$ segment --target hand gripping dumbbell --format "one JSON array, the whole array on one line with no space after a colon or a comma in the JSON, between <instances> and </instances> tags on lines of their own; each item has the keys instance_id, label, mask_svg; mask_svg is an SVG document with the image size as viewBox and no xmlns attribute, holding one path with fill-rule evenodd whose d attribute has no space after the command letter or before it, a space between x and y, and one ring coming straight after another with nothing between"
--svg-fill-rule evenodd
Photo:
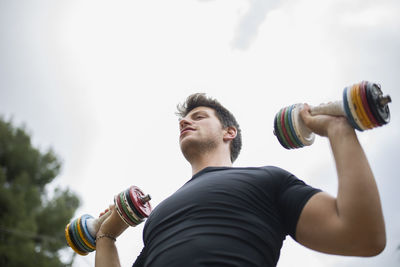
<instances>
[{"instance_id":1,"label":"hand gripping dumbbell","mask_svg":"<svg viewBox=\"0 0 400 267\"><path fill-rule=\"evenodd\" d=\"M74 251L80 255L86 255L96 249L96 234L98 231L102 222L107 217L106 214L96 219L91 216L92 215L85 214L74 220L65 227L65 236L68 244ZM129 226L135 226L139 224L150 215L152 209L149 201L152 198L148 195L145 195L137 186L131 186L131 187L115 196L114 199L115 209L123 221Z\"/></svg>"},{"instance_id":2,"label":"hand gripping dumbbell","mask_svg":"<svg viewBox=\"0 0 400 267\"><path fill-rule=\"evenodd\" d=\"M311 108L311 115L323 115L346 116L352 127L360 131L375 128L387 124L390 119L390 113L388 105L391 101L390 95L384 96L381 90L380 85L366 81L362 81L349 87L344 88L342 100L326 104L322 104ZM296 104L282 108L275 116L274 121L274 133L281 145L287 149L299 148L305 146L309 146L314 142L315 136L305 125L299 115L299 113L303 106L302 104Z\"/></svg>"}]
</instances>

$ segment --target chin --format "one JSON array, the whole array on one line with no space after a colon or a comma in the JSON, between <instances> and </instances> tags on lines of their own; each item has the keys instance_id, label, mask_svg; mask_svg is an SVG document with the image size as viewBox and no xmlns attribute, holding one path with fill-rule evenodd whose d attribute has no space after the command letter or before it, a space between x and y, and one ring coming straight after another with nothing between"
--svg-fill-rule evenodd
<instances>
[{"instance_id":1,"label":"chin","mask_svg":"<svg viewBox=\"0 0 400 267\"><path fill-rule=\"evenodd\" d=\"M180 147L181 151L185 158L189 160L194 154L199 153L201 145L199 148L199 142L192 138L190 138L186 137L181 140L180 141Z\"/></svg>"}]
</instances>

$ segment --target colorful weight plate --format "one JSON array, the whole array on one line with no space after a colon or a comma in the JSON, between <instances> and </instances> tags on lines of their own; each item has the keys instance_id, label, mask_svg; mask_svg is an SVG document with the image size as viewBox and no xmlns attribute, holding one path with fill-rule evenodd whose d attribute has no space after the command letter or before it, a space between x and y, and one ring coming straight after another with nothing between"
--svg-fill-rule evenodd
<instances>
[{"instance_id":1,"label":"colorful weight plate","mask_svg":"<svg viewBox=\"0 0 400 267\"><path fill-rule=\"evenodd\" d=\"M373 83L372 83L370 87L371 89L370 88L371 101L373 105L371 109L376 113L379 120L382 124L387 124L390 120L390 112L389 107L387 104L383 106L380 105L379 100L379 99L383 94L380 88L377 84Z\"/></svg>"},{"instance_id":2,"label":"colorful weight plate","mask_svg":"<svg viewBox=\"0 0 400 267\"><path fill-rule=\"evenodd\" d=\"M293 110L293 125L296 133L301 142L306 146L310 145L314 142L315 138L315 134L310 131L304 124L304 123L300 117L299 113L303 106L302 104L296 104L295 108Z\"/></svg>"},{"instance_id":3,"label":"colorful weight plate","mask_svg":"<svg viewBox=\"0 0 400 267\"><path fill-rule=\"evenodd\" d=\"M132 186L130 190L130 195L132 199L132 201L136 208L139 212L141 214L145 217L147 218L150 214L152 209L151 206L150 202L146 202L144 203L142 202L142 198L145 197L144 193L137 187L136 186Z\"/></svg>"},{"instance_id":4,"label":"colorful weight plate","mask_svg":"<svg viewBox=\"0 0 400 267\"><path fill-rule=\"evenodd\" d=\"M127 210L128 210L128 214L131 216L134 221L136 225L140 224L142 221L137 215L131 208L129 204L128 199L125 197L127 196L126 193L127 189L123 194L123 201ZM129 197L129 190L128 192L127 191Z\"/></svg>"},{"instance_id":5,"label":"colorful weight plate","mask_svg":"<svg viewBox=\"0 0 400 267\"><path fill-rule=\"evenodd\" d=\"M131 199L130 194L129 195L130 188L128 188L125 192L125 198L127 202L127 204L129 208L132 212L137 221L142 222L142 221L144 218L136 209L136 208L133 203Z\"/></svg>"},{"instance_id":6,"label":"colorful weight plate","mask_svg":"<svg viewBox=\"0 0 400 267\"><path fill-rule=\"evenodd\" d=\"M347 96L349 108L352 115L352 117L360 130L362 131L366 129L364 127L361 123L356 112L354 102L355 104L354 95L354 84L352 87L347 90Z\"/></svg>"},{"instance_id":7,"label":"colorful weight plate","mask_svg":"<svg viewBox=\"0 0 400 267\"><path fill-rule=\"evenodd\" d=\"M131 226L135 226L140 223L138 222L137 222L129 212L129 211L125 203L123 198L124 194L125 193L121 193L119 196L119 200L123 209L124 213L129 220L131 224Z\"/></svg>"},{"instance_id":8,"label":"colorful weight plate","mask_svg":"<svg viewBox=\"0 0 400 267\"><path fill-rule=\"evenodd\" d=\"M88 240L92 247L95 247L95 237L90 233L88 229L87 222L89 219L93 219L93 217L87 214L86 214L84 215L83 215L81 220L82 222L82 227L84 234Z\"/></svg>"},{"instance_id":9,"label":"colorful weight plate","mask_svg":"<svg viewBox=\"0 0 400 267\"><path fill-rule=\"evenodd\" d=\"M278 127L277 119L279 112L275 115L274 122L274 134L277 138L279 142L284 148L289 149L281 138Z\"/></svg>"},{"instance_id":10,"label":"colorful weight plate","mask_svg":"<svg viewBox=\"0 0 400 267\"><path fill-rule=\"evenodd\" d=\"M281 139L285 145L286 150L287 149L290 149L290 146L285 137L283 133L283 131L281 123L281 115L283 111L283 109L282 109L278 112L277 117L277 123L278 133Z\"/></svg>"},{"instance_id":11,"label":"colorful weight plate","mask_svg":"<svg viewBox=\"0 0 400 267\"><path fill-rule=\"evenodd\" d=\"M385 124L384 120L382 120L378 114L377 110L376 109L376 104L374 103L374 99L372 95L372 90L373 84L371 83L367 83L366 88L366 93L367 101L369 105L371 111L374 117L379 124L381 126Z\"/></svg>"},{"instance_id":12,"label":"colorful weight plate","mask_svg":"<svg viewBox=\"0 0 400 267\"><path fill-rule=\"evenodd\" d=\"M90 248L90 247L86 245L83 235L81 231L79 231L80 227L80 218L82 217L79 217L76 221L75 219L74 229L76 234L77 240L81 246L82 247L83 247L85 252L91 252L94 250Z\"/></svg>"},{"instance_id":13,"label":"colorful weight plate","mask_svg":"<svg viewBox=\"0 0 400 267\"><path fill-rule=\"evenodd\" d=\"M363 81L360 86L361 88L360 92L361 96L362 104L367 115L372 124L372 128L380 126L379 125L379 124L374 117L371 111L367 100L366 93L366 81Z\"/></svg>"},{"instance_id":14,"label":"colorful weight plate","mask_svg":"<svg viewBox=\"0 0 400 267\"><path fill-rule=\"evenodd\" d=\"M81 238L86 246L90 251L88 252L91 252L95 250L95 246L92 245L86 237L86 235L83 229L84 229L84 225L82 216L80 217L79 217L77 225L78 231L79 234Z\"/></svg>"},{"instance_id":15,"label":"colorful weight plate","mask_svg":"<svg viewBox=\"0 0 400 267\"><path fill-rule=\"evenodd\" d=\"M294 125L294 112L293 112L296 106L297 105L291 105L289 117L290 125L292 127L290 127L293 134L293 135L298 143L300 147L304 147L304 145L299 138L296 132Z\"/></svg>"},{"instance_id":16,"label":"colorful weight plate","mask_svg":"<svg viewBox=\"0 0 400 267\"><path fill-rule=\"evenodd\" d=\"M368 129L364 120L364 118L361 113L360 107L358 105L357 91L359 87L358 84L354 84L351 89L351 91L352 105L353 105L356 116L356 118L358 119L358 123L361 129L366 130ZM356 123L357 121L356 119Z\"/></svg>"},{"instance_id":17,"label":"colorful weight plate","mask_svg":"<svg viewBox=\"0 0 400 267\"><path fill-rule=\"evenodd\" d=\"M77 230L76 224L77 220L75 220L71 223L70 228L70 236L73 238L71 238L75 246L81 251L85 253L87 253L88 252L84 245L82 243L79 238L79 234Z\"/></svg>"},{"instance_id":18,"label":"colorful weight plate","mask_svg":"<svg viewBox=\"0 0 400 267\"><path fill-rule=\"evenodd\" d=\"M298 148L298 145L296 144L294 139L291 133L290 129L288 116L289 112L290 106L289 106L285 108L284 117L284 127L287 133L288 137L290 141L293 145L292 148Z\"/></svg>"},{"instance_id":19,"label":"colorful weight plate","mask_svg":"<svg viewBox=\"0 0 400 267\"><path fill-rule=\"evenodd\" d=\"M131 226L130 224L125 218L119 206L118 201L119 197L117 196L114 197L114 202L117 212L122 220L129 226Z\"/></svg>"},{"instance_id":20,"label":"colorful weight plate","mask_svg":"<svg viewBox=\"0 0 400 267\"><path fill-rule=\"evenodd\" d=\"M347 118L352 127L360 131L362 131L358 126L354 120L352 113L351 113L348 101L348 92L349 88L347 87L345 87L343 91L343 105L346 115Z\"/></svg>"},{"instance_id":21,"label":"colorful weight plate","mask_svg":"<svg viewBox=\"0 0 400 267\"><path fill-rule=\"evenodd\" d=\"M361 95L361 84L357 84L355 88L355 93L354 91L355 99L356 111L361 121L361 122L366 129L371 129L372 127L373 129L372 124L367 115L364 107L362 104Z\"/></svg>"},{"instance_id":22,"label":"colorful weight plate","mask_svg":"<svg viewBox=\"0 0 400 267\"><path fill-rule=\"evenodd\" d=\"M285 118L287 117L288 125L287 130L288 128L288 132L292 139L292 141L295 145L296 147L294 148L301 148L302 146L301 142L300 141L297 137L292 124L292 114L293 106L295 105L292 105L288 107L287 112Z\"/></svg>"},{"instance_id":23,"label":"colorful weight plate","mask_svg":"<svg viewBox=\"0 0 400 267\"><path fill-rule=\"evenodd\" d=\"M121 210L121 212L123 216L130 226L134 226L136 225L135 222L133 222L127 213L123 204L121 201L121 195L118 195L117 198L117 200Z\"/></svg>"},{"instance_id":24,"label":"colorful weight plate","mask_svg":"<svg viewBox=\"0 0 400 267\"><path fill-rule=\"evenodd\" d=\"M287 142L289 143L290 148L294 148L295 147L290 138L287 132L285 125L285 115L287 107L286 109L286 106L283 110L283 112L281 114L281 126L285 137Z\"/></svg>"},{"instance_id":25,"label":"colorful weight plate","mask_svg":"<svg viewBox=\"0 0 400 267\"><path fill-rule=\"evenodd\" d=\"M84 256L88 254L88 253L82 251L77 248L74 244L74 243L71 238L70 233L70 224L68 224L65 229L65 235L68 245L78 254Z\"/></svg>"}]
</instances>

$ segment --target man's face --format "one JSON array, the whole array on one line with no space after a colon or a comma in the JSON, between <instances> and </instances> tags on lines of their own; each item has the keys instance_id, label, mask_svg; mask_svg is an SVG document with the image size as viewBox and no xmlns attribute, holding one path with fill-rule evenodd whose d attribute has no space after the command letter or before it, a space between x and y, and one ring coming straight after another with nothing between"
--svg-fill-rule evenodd
<instances>
[{"instance_id":1,"label":"man's face","mask_svg":"<svg viewBox=\"0 0 400 267\"><path fill-rule=\"evenodd\" d=\"M181 119L179 123L180 131L180 135L179 140L181 149L186 158L188 153L192 153L195 149L197 152L213 148L223 141L224 130L221 123L217 117L214 110L212 108L200 106L190 111L185 117Z\"/></svg>"}]
</instances>

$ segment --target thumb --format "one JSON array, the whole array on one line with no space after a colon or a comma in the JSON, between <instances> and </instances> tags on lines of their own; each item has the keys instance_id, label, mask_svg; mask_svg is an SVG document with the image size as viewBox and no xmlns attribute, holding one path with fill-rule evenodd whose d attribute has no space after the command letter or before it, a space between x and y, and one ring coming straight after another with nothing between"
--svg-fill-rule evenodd
<instances>
[{"instance_id":1,"label":"thumb","mask_svg":"<svg viewBox=\"0 0 400 267\"><path fill-rule=\"evenodd\" d=\"M115 208L115 206L114 205L110 205L109 208L104 211L105 212L100 213L100 215L98 220L99 224L102 224L111 214Z\"/></svg>"},{"instance_id":2,"label":"thumb","mask_svg":"<svg viewBox=\"0 0 400 267\"><path fill-rule=\"evenodd\" d=\"M311 110L310 106L306 103L304 103L301 108L299 113L301 118L304 122L307 125L312 119Z\"/></svg>"}]
</instances>

